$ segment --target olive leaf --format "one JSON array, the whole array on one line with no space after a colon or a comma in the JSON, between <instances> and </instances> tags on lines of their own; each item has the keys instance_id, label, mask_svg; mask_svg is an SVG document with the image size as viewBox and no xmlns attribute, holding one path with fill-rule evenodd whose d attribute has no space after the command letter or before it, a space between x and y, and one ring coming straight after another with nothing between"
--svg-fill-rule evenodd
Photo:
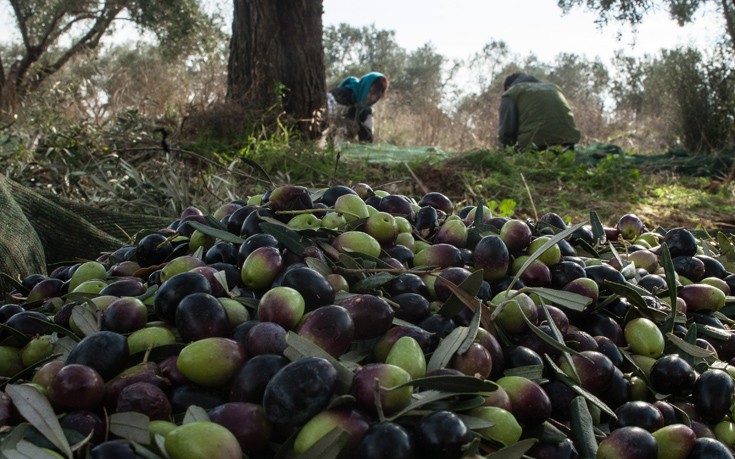
<instances>
[{"instance_id":1,"label":"olive leaf","mask_svg":"<svg viewBox=\"0 0 735 459\"><path fill-rule=\"evenodd\" d=\"M667 284L669 296L671 303L672 314L676 315L677 294L676 275L672 259L668 245L666 243L662 244L661 259L661 263L664 269L666 284ZM673 322L670 328L664 332L673 332Z\"/></svg>"},{"instance_id":2,"label":"olive leaf","mask_svg":"<svg viewBox=\"0 0 735 459\"><path fill-rule=\"evenodd\" d=\"M532 438L528 438L519 441L509 446L503 448L484 457L487 459L521 459L525 457L525 453L529 451L539 440Z\"/></svg>"},{"instance_id":3,"label":"olive leaf","mask_svg":"<svg viewBox=\"0 0 735 459\"><path fill-rule=\"evenodd\" d=\"M142 444L147 444L150 442L149 423L149 419L147 415L137 412L116 412L109 416L109 429L111 434Z\"/></svg>"},{"instance_id":4,"label":"olive leaf","mask_svg":"<svg viewBox=\"0 0 735 459\"><path fill-rule=\"evenodd\" d=\"M368 293L372 292L395 279L396 275L388 272L378 272L352 284L351 290L357 293Z\"/></svg>"},{"instance_id":5,"label":"olive leaf","mask_svg":"<svg viewBox=\"0 0 735 459\"><path fill-rule=\"evenodd\" d=\"M465 339L461 344L458 350L458 353L461 354L465 353L475 341L480 324L482 313L482 308L480 303L476 308L472 318L469 324L469 330L468 335Z\"/></svg>"},{"instance_id":6,"label":"olive leaf","mask_svg":"<svg viewBox=\"0 0 735 459\"><path fill-rule=\"evenodd\" d=\"M592 302L591 298L577 293L542 287L524 287L520 289L520 292L529 294L534 293L540 297L559 305L575 311L583 312Z\"/></svg>"},{"instance_id":7,"label":"olive leaf","mask_svg":"<svg viewBox=\"0 0 735 459\"><path fill-rule=\"evenodd\" d=\"M451 293L450 297L446 300L439 310L439 313L447 317L453 317L460 313L466 306L474 311L480 302L476 296L482 285L483 279L483 270L480 269L473 272L465 279L458 286L446 279L442 279L442 283L449 289Z\"/></svg>"},{"instance_id":8,"label":"olive leaf","mask_svg":"<svg viewBox=\"0 0 735 459\"><path fill-rule=\"evenodd\" d=\"M586 458L592 458L596 457L597 449L597 442L593 430L594 423L585 399L581 396L577 396L572 400L570 414L571 438L580 456Z\"/></svg>"},{"instance_id":9,"label":"olive leaf","mask_svg":"<svg viewBox=\"0 0 735 459\"><path fill-rule=\"evenodd\" d=\"M73 305L71 314L71 318L85 337L100 331L101 327L99 314L99 310L94 303L88 302Z\"/></svg>"},{"instance_id":10,"label":"olive leaf","mask_svg":"<svg viewBox=\"0 0 735 459\"><path fill-rule=\"evenodd\" d=\"M550 359L547 360L552 369L556 372L558 379L566 384L581 396L583 397L591 403L595 405L612 418L617 420L617 416L613 410L609 408L606 404L597 397L586 390L570 378Z\"/></svg>"},{"instance_id":11,"label":"olive leaf","mask_svg":"<svg viewBox=\"0 0 735 459\"><path fill-rule=\"evenodd\" d=\"M391 416L385 417L385 420L389 421L393 421L409 413L438 401L444 400L456 397L455 393L431 390L427 390L414 394L414 399L410 404Z\"/></svg>"},{"instance_id":12,"label":"olive leaf","mask_svg":"<svg viewBox=\"0 0 735 459\"><path fill-rule=\"evenodd\" d=\"M569 347L565 344L563 340L561 342L554 337L550 336L542 330L527 318L525 314L520 314L522 316L533 333L537 335L540 339L551 346L560 351L569 353L570 354L581 355L579 352Z\"/></svg>"},{"instance_id":13,"label":"olive leaf","mask_svg":"<svg viewBox=\"0 0 735 459\"><path fill-rule=\"evenodd\" d=\"M532 254L528 258L519 269L512 280L509 284L507 291L510 291L528 267L535 261L548 249L564 239L578 229L586 224L586 222L580 222L554 235L537 250Z\"/></svg>"},{"instance_id":14,"label":"olive leaf","mask_svg":"<svg viewBox=\"0 0 735 459\"><path fill-rule=\"evenodd\" d=\"M715 339L722 341L726 341L730 339L731 332L729 330L725 330L708 325L698 324L694 324L696 327L697 333Z\"/></svg>"},{"instance_id":15,"label":"olive leaf","mask_svg":"<svg viewBox=\"0 0 735 459\"><path fill-rule=\"evenodd\" d=\"M70 459L72 456L71 448L67 439L52 407L46 397L35 388L31 386L22 384L20 385L7 385L4 392L11 398L13 404L21 415L47 439L64 454Z\"/></svg>"},{"instance_id":16,"label":"olive leaf","mask_svg":"<svg viewBox=\"0 0 735 459\"><path fill-rule=\"evenodd\" d=\"M319 346L297 334L290 330L286 336L287 347L283 353L289 360L294 361L306 357L318 357L326 359L333 365L337 372L339 386L337 392L342 393L348 392L352 384L354 373L350 370L338 360L324 350Z\"/></svg>"},{"instance_id":17,"label":"olive leaf","mask_svg":"<svg viewBox=\"0 0 735 459\"><path fill-rule=\"evenodd\" d=\"M333 272L329 265L322 260L314 257L305 257L304 262L309 268L313 269L321 274L325 276Z\"/></svg>"},{"instance_id":18,"label":"olive leaf","mask_svg":"<svg viewBox=\"0 0 735 459\"><path fill-rule=\"evenodd\" d=\"M291 229L279 222L275 223L270 221L265 217L263 217L265 221L259 225L263 232L270 234L276 238L284 247L298 256L302 256L305 248L313 244L309 239L302 236L297 232Z\"/></svg>"},{"instance_id":19,"label":"olive leaf","mask_svg":"<svg viewBox=\"0 0 735 459\"><path fill-rule=\"evenodd\" d=\"M4 450L0 454L2 456L6 459L57 459L59 456L26 440L21 440L16 445L16 449Z\"/></svg>"},{"instance_id":20,"label":"olive leaf","mask_svg":"<svg viewBox=\"0 0 735 459\"><path fill-rule=\"evenodd\" d=\"M503 375L506 376L520 376L533 381L538 382L544 379L544 365L537 364L535 365L523 365L505 369Z\"/></svg>"},{"instance_id":21,"label":"olive leaf","mask_svg":"<svg viewBox=\"0 0 735 459\"><path fill-rule=\"evenodd\" d=\"M334 427L305 451L298 455L299 459L336 459L342 452L347 444L351 439L351 434L339 427Z\"/></svg>"},{"instance_id":22,"label":"olive leaf","mask_svg":"<svg viewBox=\"0 0 735 459\"><path fill-rule=\"evenodd\" d=\"M458 394L476 393L480 394L494 392L498 387L495 382L466 375L442 375L438 376L430 376L417 378L405 383L385 389L388 390L395 390L409 386L419 386L427 390L433 390Z\"/></svg>"},{"instance_id":23,"label":"olive leaf","mask_svg":"<svg viewBox=\"0 0 735 459\"><path fill-rule=\"evenodd\" d=\"M192 405L187 408L183 419L182 424L185 424L195 422L209 422L210 420L209 416L207 412L204 408L194 405Z\"/></svg>"},{"instance_id":24,"label":"olive leaf","mask_svg":"<svg viewBox=\"0 0 735 459\"><path fill-rule=\"evenodd\" d=\"M223 241L228 242L235 244L242 244L244 241L244 239L229 232L223 229L219 229L196 221L191 220L187 223L196 230L197 230L206 235L219 239Z\"/></svg>"},{"instance_id":25,"label":"olive leaf","mask_svg":"<svg viewBox=\"0 0 735 459\"><path fill-rule=\"evenodd\" d=\"M247 164L253 168L265 177L265 178L271 185L275 186L273 181L268 174L264 168L253 159L243 155L240 155L238 159Z\"/></svg>"},{"instance_id":26,"label":"olive leaf","mask_svg":"<svg viewBox=\"0 0 735 459\"><path fill-rule=\"evenodd\" d=\"M0 331L3 330L11 334L16 341L17 339L19 343L26 344L31 341L32 338L3 323L0 323Z\"/></svg>"},{"instance_id":27,"label":"olive leaf","mask_svg":"<svg viewBox=\"0 0 735 459\"><path fill-rule=\"evenodd\" d=\"M454 329L444 338L441 341L433 353L427 365L427 372L438 369L444 368L448 365L452 358L469 334L469 327L459 326Z\"/></svg>"},{"instance_id":28,"label":"olive leaf","mask_svg":"<svg viewBox=\"0 0 735 459\"><path fill-rule=\"evenodd\" d=\"M670 342L680 349L680 350L693 357L706 359L714 357L714 354L710 351L690 343L671 332L665 335Z\"/></svg>"},{"instance_id":29,"label":"olive leaf","mask_svg":"<svg viewBox=\"0 0 735 459\"><path fill-rule=\"evenodd\" d=\"M596 246L606 243L606 233L597 213L594 211L590 211L590 223L593 235L596 242Z\"/></svg>"}]
</instances>

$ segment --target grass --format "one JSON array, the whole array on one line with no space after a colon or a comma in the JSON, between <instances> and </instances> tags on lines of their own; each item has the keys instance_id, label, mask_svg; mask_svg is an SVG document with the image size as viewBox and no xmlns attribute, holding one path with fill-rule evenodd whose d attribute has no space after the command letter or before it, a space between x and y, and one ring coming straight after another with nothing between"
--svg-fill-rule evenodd
<instances>
[{"instance_id":1,"label":"grass","mask_svg":"<svg viewBox=\"0 0 735 459\"><path fill-rule=\"evenodd\" d=\"M581 163L575 153L537 152L517 153L509 151L486 150L452 153L421 147L400 147L389 145L347 146L340 151L331 148L319 149L312 143L299 143L284 130L268 134L244 136L232 143L199 138L189 143L179 139L166 153L158 142L141 142L121 148L82 148L76 141L72 148L58 146L43 153L4 149L5 173L16 181L97 206L121 211L176 217L186 207L193 205L211 213L223 202L262 193L275 186L291 183L317 189L336 184L353 185L362 181L377 189L419 198L428 191L440 191L452 199L457 209L483 201L498 215L535 219L548 212L555 212L570 222L587 221L594 210L604 224L612 225L625 213L635 213L651 227L683 226L695 229L730 228L735 227L735 186L730 181L707 177L678 176L666 170L640 171L619 155L606 157L592 164Z\"/></svg>"}]
</instances>

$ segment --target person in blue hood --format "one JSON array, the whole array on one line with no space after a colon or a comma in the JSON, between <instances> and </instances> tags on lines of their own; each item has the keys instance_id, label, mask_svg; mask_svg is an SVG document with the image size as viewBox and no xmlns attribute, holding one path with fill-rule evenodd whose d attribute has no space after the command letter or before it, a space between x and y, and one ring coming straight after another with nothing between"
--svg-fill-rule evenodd
<instances>
[{"instance_id":1,"label":"person in blue hood","mask_svg":"<svg viewBox=\"0 0 735 459\"><path fill-rule=\"evenodd\" d=\"M359 78L352 76L346 78L335 88L329 91L327 95L327 110L330 121L330 136L336 140L352 140L356 138L361 142L373 142L373 113L372 106L386 95L389 84L386 76L378 72L371 72Z\"/></svg>"}]
</instances>

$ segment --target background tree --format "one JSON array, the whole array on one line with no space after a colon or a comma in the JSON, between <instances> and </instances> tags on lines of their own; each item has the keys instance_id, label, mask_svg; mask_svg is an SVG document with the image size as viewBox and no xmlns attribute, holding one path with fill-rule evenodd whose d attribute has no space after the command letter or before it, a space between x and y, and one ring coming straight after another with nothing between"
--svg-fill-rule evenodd
<instances>
[{"instance_id":1,"label":"background tree","mask_svg":"<svg viewBox=\"0 0 735 459\"><path fill-rule=\"evenodd\" d=\"M236 106L254 114L280 114L282 109L302 131L311 131L313 135L318 134L319 128L314 126L313 122L318 111L326 105L326 93L322 38L322 2L311 0L235 0L228 70L227 99Z\"/></svg>"},{"instance_id":2,"label":"background tree","mask_svg":"<svg viewBox=\"0 0 735 459\"><path fill-rule=\"evenodd\" d=\"M629 24L635 28L652 10L667 9L671 17L681 25L689 23L694 19L695 14L706 4L714 6L721 16L724 24L724 31L731 51L735 51L735 3L731 0L645 0L623 1L595 0L558 0L558 5L566 12L575 7L584 7L598 15L600 25L607 25L611 20L616 22Z\"/></svg>"},{"instance_id":3,"label":"background tree","mask_svg":"<svg viewBox=\"0 0 735 459\"><path fill-rule=\"evenodd\" d=\"M3 60L0 55L0 114L10 114L28 93L36 89L76 57L97 50L101 40L113 30L115 21L131 21L142 31L152 32L158 39L162 50L170 55L190 52L205 41L204 37L213 37L212 29L217 29L216 21L201 10L199 1L193 0L173 0L165 3L147 0L123 0L103 2L76 0L8 0L14 21L15 31L20 40L14 48L13 58Z\"/></svg>"}]
</instances>

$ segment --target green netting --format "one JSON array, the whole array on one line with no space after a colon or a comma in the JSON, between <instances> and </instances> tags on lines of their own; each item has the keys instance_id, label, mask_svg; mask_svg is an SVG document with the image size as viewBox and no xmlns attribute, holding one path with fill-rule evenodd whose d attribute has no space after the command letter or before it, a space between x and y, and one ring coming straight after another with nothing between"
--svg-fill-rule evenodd
<instances>
[{"instance_id":1,"label":"green netting","mask_svg":"<svg viewBox=\"0 0 735 459\"><path fill-rule=\"evenodd\" d=\"M37 192L0 175L0 229L0 272L17 279L32 273L46 273L48 265L65 261L97 258L101 252L115 250L125 243L129 236L143 229L156 229L167 226L173 219L149 216L117 213L74 202L51 194Z\"/></svg>"},{"instance_id":2,"label":"green netting","mask_svg":"<svg viewBox=\"0 0 735 459\"><path fill-rule=\"evenodd\" d=\"M720 152L708 153L695 153L684 150L670 150L664 153L650 155L626 154L622 148L613 144L601 143L595 143L584 147L579 147L575 150L577 162L594 166L609 155L620 155L630 164L640 170L648 172L665 170L682 175L712 177L728 177L735 161L735 150L724 150Z\"/></svg>"},{"instance_id":3,"label":"green netting","mask_svg":"<svg viewBox=\"0 0 735 459\"><path fill-rule=\"evenodd\" d=\"M423 146L417 146L409 147L386 144L341 144L340 149L341 153L346 159L361 160L371 163L381 163L414 162L419 161L432 163L431 162L444 160L450 157L449 154L435 147Z\"/></svg>"}]
</instances>

